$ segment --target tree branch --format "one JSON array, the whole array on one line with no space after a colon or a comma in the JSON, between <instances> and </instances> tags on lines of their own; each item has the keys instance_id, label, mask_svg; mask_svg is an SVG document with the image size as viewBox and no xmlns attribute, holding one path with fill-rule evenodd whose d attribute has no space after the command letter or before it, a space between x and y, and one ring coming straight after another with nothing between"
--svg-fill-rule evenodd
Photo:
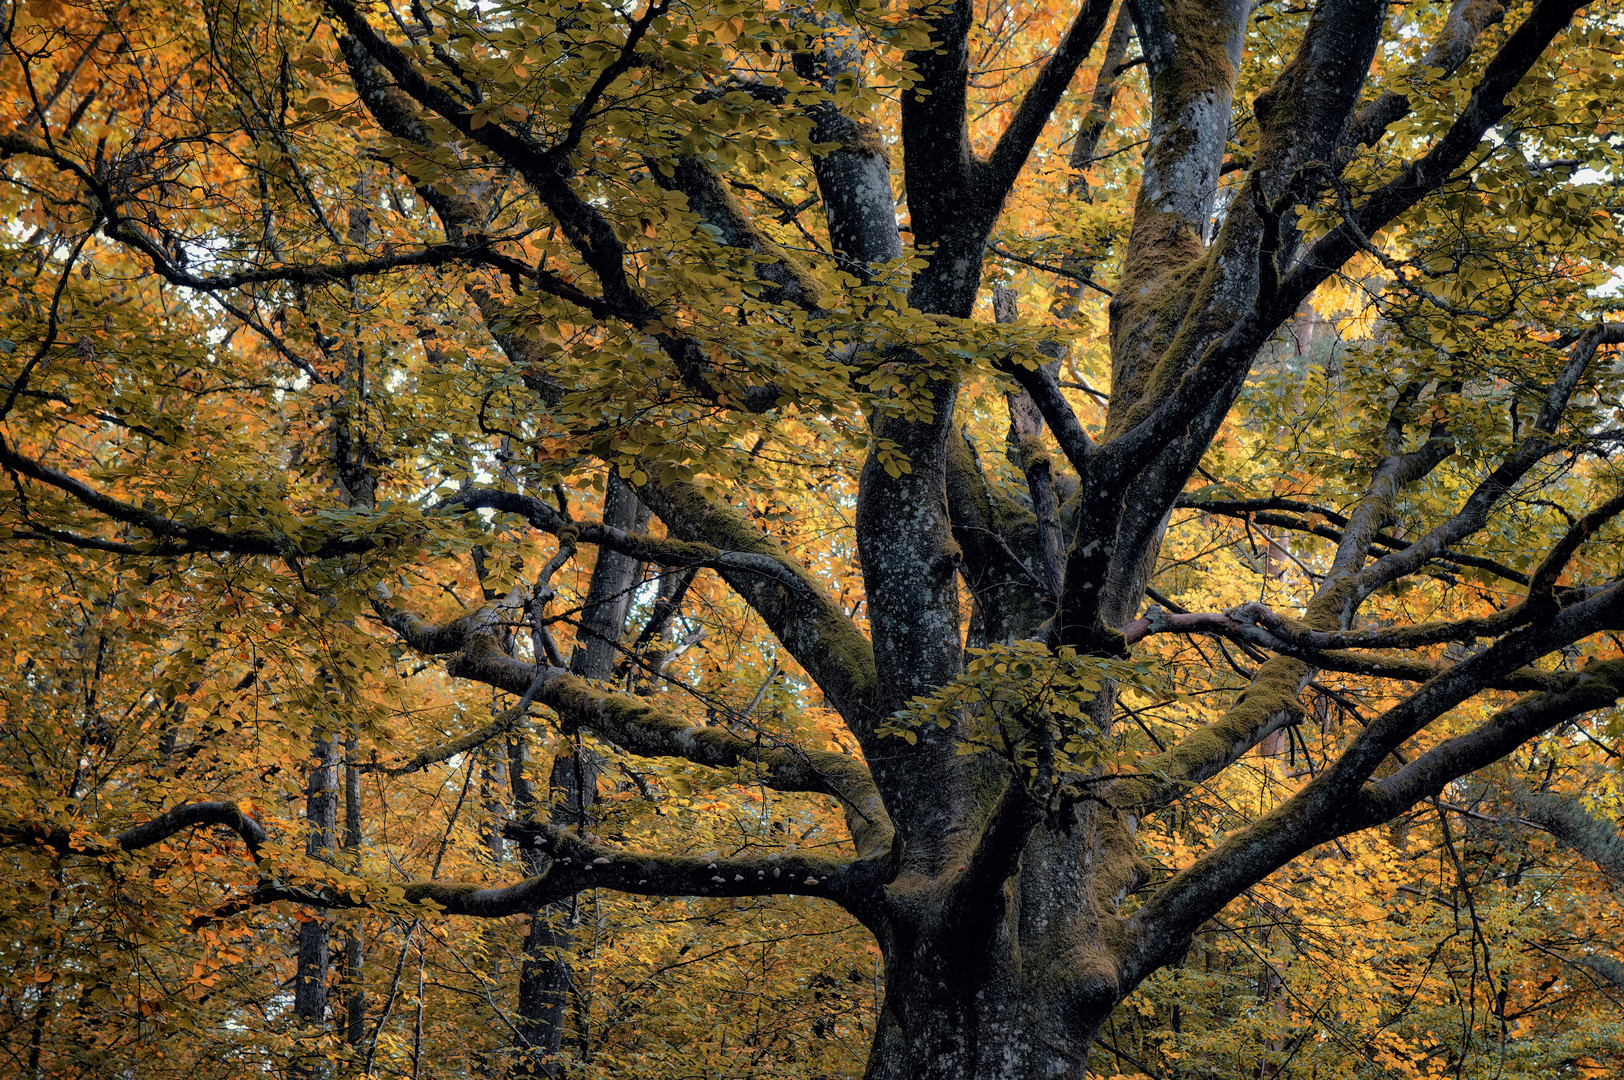
<instances>
[{"instance_id":1,"label":"tree branch","mask_svg":"<svg viewBox=\"0 0 1624 1080\"><path fill-rule=\"evenodd\" d=\"M0 827L0 846L37 846L50 849L60 856L103 856L115 852L130 852L152 846L186 830L207 826L228 827L243 839L250 856L257 861L261 850L270 840L260 824L241 810L237 804L220 801L204 801L178 806L150 820L131 827L107 839L96 838L65 827L53 828L38 822L17 822Z\"/></svg>"},{"instance_id":2,"label":"tree branch","mask_svg":"<svg viewBox=\"0 0 1624 1080\"><path fill-rule=\"evenodd\" d=\"M1423 682L1451 669L1450 665L1438 665L1392 657L1374 657L1361 654L1316 648L1304 642L1328 638L1339 641L1343 636L1321 631L1296 631L1276 614L1259 604L1246 604L1227 614L1202 613L1147 615L1121 628L1126 643L1131 645L1151 635L1165 633L1193 634L1205 633L1290 656L1322 669L1372 677ZM1485 689L1544 690L1563 688L1570 680L1567 675L1527 667L1493 676Z\"/></svg>"},{"instance_id":3,"label":"tree branch","mask_svg":"<svg viewBox=\"0 0 1624 1080\"><path fill-rule=\"evenodd\" d=\"M1016 179L1032 148L1079 66L1088 56L1098 39L1113 6L1113 0L1084 0L1059 44L1046 61L992 151L986 165L995 192L1007 192Z\"/></svg>"},{"instance_id":4,"label":"tree branch","mask_svg":"<svg viewBox=\"0 0 1624 1080\"><path fill-rule=\"evenodd\" d=\"M381 538L327 539L306 548L297 536L282 537L267 533L225 532L207 527L188 525L161 514L118 500L66 474L18 453L0 437L0 465L62 491L76 501L112 519L145 530L160 539L150 551L131 549L130 554L179 554L203 550L262 556L282 556L289 553L324 558L363 552L381 544ZM47 530L32 538L49 538L101 550L120 550L110 542Z\"/></svg>"},{"instance_id":5,"label":"tree branch","mask_svg":"<svg viewBox=\"0 0 1624 1080\"><path fill-rule=\"evenodd\" d=\"M1549 391L1535 424L1535 432L1476 487L1457 513L1402 550L1383 556L1357 574L1353 579L1360 596L1366 596L1388 583L1411 573L1449 545L1475 533L1486 524L1490 509L1542 458L1557 448L1554 434L1583 375L1600 345L1624 342L1624 324L1596 324L1571 347L1569 357Z\"/></svg>"},{"instance_id":6,"label":"tree branch","mask_svg":"<svg viewBox=\"0 0 1624 1080\"><path fill-rule=\"evenodd\" d=\"M1532 635L1485 662L1486 653L1466 662L1370 723L1341 757L1284 804L1246 828L1238 830L1159 889L1129 921L1138 938L1125 967L1134 982L1180 951L1189 934L1231 899L1295 857L1326 841L1385 821L1459 777L1498 759L1523 741L1569 718L1613 704L1624 691L1624 661L1593 662L1565 692L1525 696L1468 734L1442 743L1383 781L1366 783L1372 769L1399 743L1466 696L1482 674L1511 655L1524 655L1552 647L1581 629L1585 620L1557 618L1567 624ZM1585 614L1614 622L1624 611L1616 586L1609 598Z\"/></svg>"},{"instance_id":7,"label":"tree branch","mask_svg":"<svg viewBox=\"0 0 1624 1080\"><path fill-rule=\"evenodd\" d=\"M319 881L260 885L248 900L230 905L210 915L213 920L259 904L288 901L326 908L347 909L424 905L446 915L492 918L529 913L588 889L607 889L640 895L722 897L797 895L832 900L865 921L872 922L883 859L840 860L796 853L777 853L728 859L636 853L599 844L568 828L513 822L504 830L523 846L540 850L546 860L542 872L515 884L492 887L437 881L347 883L336 888Z\"/></svg>"},{"instance_id":8,"label":"tree branch","mask_svg":"<svg viewBox=\"0 0 1624 1080\"><path fill-rule=\"evenodd\" d=\"M880 719L875 710L877 679L873 646L817 580L775 540L735 509L711 499L691 483L650 481L638 493L666 525L669 532L686 542L709 544L755 561L716 567L722 578L751 606L829 700L870 755L876 751L873 732Z\"/></svg>"},{"instance_id":9,"label":"tree branch","mask_svg":"<svg viewBox=\"0 0 1624 1080\"><path fill-rule=\"evenodd\" d=\"M1566 846L1584 856L1617 881L1624 882L1624 838L1613 823L1592 813L1578 799L1553 792L1513 791L1509 797L1522 818L1546 831Z\"/></svg>"},{"instance_id":10,"label":"tree branch","mask_svg":"<svg viewBox=\"0 0 1624 1080\"><path fill-rule=\"evenodd\" d=\"M526 696L554 711L564 731L586 729L626 751L643 756L674 757L717 769L757 765L760 782L775 790L830 795L840 801L860 854L886 850L892 840L890 819L865 765L843 754L748 741L721 727L695 726L660 709L642 697L599 690L563 669L525 663L501 651L495 630L504 606L515 607L510 598L489 603L475 613L435 626L377 596L373 604L383 621L415 650L431 655L449 655L447 674Z\"/></svg>"},{"instance_id":11,"label":"tree branch","mask_svg":"<svg viewBox=\"0 0 1624 1080\"><path fill-rule=\"evenodd\" d=\"M1242 331L1248 338L1288 316L1314 288L1360 250L1361 237L1370 237L1423 198L1442 186L1463 164L1490 128L1512 111L1505 99L1587 0L1536 0L1527 18L1512 32L1488 63L1467 104L1445 134L1422 157L1407 164L1399 175L1372 194L1351 219L1334 227L1311 248L1283 280L1276 299L1264 319Z\"/></svg>"},{"instance_id":12,"label":"tree branch","mask_svg":"<svg viewBox=\"0 0 1624 1080\"><path fill-rule=\"evenodd\" d=\"M1365 786L1359 797L1358 812L1368 825L1387 820L1425 798L1436 796L1452 781L1493 763L1538 734L1584 713L1608 707L1624 695L1624 659L1591 662L1579 674L1573 685L1562 692L1534 694L1521 698L1473 730L1440 743L1388 777ZM1565 832L1585 854L1600 862L1617 857L1619 851L1589 844L1586 832L1565 806L1531 799L1522 809L1543 812L1560 840Z\"/></svg>"},{"instance_id":13,"label":"tree branch","mask_svg":"<svg viewBox=\"0 0 1624 1080\"><path fill-rule=\"evenodd\" d=\"M1480 35L1486 28L1503 20L1506 9L1496 0L1455 0L1439 38L1405 76L1406 81L1436 69L1442 70L1441 78L1448 78L1468 59ZM1388 90L1359 112L1342 136L1342 145L1350 150L1362 146L1374 145L1394 122L1408 114L1412 103L1407 95Z\"/></svg>"},{"instance_id":14,"label":"tree branch","mask_svg":"<svg viewBox=\"0 0 1624 1080\"><path fill-rule=\"evenodd\" d=\"M572 248L599 279L607 312L656 339L690 389L715 402L724 396L746 411L763 412L774 408L782 394L776 386L727 387L702 345L688 336L669 329L660 311L641 294L626 266L626 249L607 216L568 184L567 158L573 150L567 137L558 147L548 148L496 121L473 126L473 115L456 97L428 80L404 52L377 33L360 9L349 0L327 0L327 8L344 26L350 38L392 78L396 86L421 106L519 173L548 208ZM624 61L630 54L624 51L605 71ZM353 71L359 61L350 60Z\"/></svg>"},{"instance_id":15,"label":"tree branch","mask_svg":"<svg viewBox=\"0 0 1624 1080\"><path fill-rule=\"evenodd\" d=\"M1258 524L1312 534L1340 544L1345 530L1269 511L1273 507L1294 510L1322 517L1335 524L1345 525L1349 519L1333 511L1292 499L1266 498L1239 500L1203 500L1180 497L1173 508L1194 510L1215 515L1248 519ZM1523 585L1529 584L1529 575L1494 560L1445 548L1433 557L1433 561L1456 566L1482 569L1504 579ZM1370 547L1398 551L1408 548L1412 542L1379 531L1370 538Z\"/></svg>"}]
</instances>

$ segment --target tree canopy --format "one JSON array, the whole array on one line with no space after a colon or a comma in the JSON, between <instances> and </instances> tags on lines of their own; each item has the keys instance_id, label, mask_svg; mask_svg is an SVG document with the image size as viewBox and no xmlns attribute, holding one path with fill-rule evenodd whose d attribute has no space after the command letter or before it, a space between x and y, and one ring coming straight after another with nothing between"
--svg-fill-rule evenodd
<instances>
[{"instance_id":1,"label":"tree canopy","mask_svg":"<svg viewBox=\"0 0 1624 1080\"><path fill-rule=\"evenodd\" d=\"M1624 1067L1618 699L1624 695L1620 269L1618 3L1136 0L1074 4L533 0L481 4L0 0L0 523L0 867L0 1050L19 1075L1042 1077L1614 1076Z\"/></svg>"}]
</instances>

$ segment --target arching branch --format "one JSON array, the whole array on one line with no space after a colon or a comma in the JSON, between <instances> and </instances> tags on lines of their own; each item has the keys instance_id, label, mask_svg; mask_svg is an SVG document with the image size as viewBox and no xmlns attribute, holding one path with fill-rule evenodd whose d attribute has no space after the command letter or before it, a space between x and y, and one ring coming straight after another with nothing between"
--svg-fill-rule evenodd
<instances>
[{"instance_id":1,"label":"arching branch","mask_svg":"<svg viewBox=\"0 0 1624 1080\"><path fill-rule=\"evenodd\" d=\"M883 860L842 860L797 853L773 853L726 859L708 856L671 856L628 851L591 840L575 831L554 826L511 826L506 831L523 846L537 848L545 858L542 872L514 884L488 887L467 883L433 881L343 883L342 888L314 880L303 883L265 882L247 898L220 906L202 922L230 916L258 905L286 901L336 909L401 908L418 904L445 915L495 918L531 912L589 889L607 889L640 895L719 897L798 895L832 900L860 918L872 920Z\"/></svg>"},{"instance_id":2,"label":"arching branch","mask_svg":"<svg viewBox=\"0 0 1624 1080\"><path fill-rule=\"evenodd\" d=\"M152 846L183 832L200 827L215 826L231 829L243 840L251 857L258 859L260 851L270 841L264 828L234 803L219 801L205 801L180 805L148 821L140 823L110 837L102 838L80 833L68 827L51 826L38 822L16 822L0 826L0 846L36 846L48 849L60 856L82 856L97 857L119 852L131 852Z\"/></svg>"},{"instance_id":3,"label":"arching branch","mask_svg":"<svg viewBox=\"0 0 1624 1080\"><path fill-rule=\"evenodd\" d=\"M746 740L721 727L696 726L639 696L600 690L564 669L525 663L500 650L496 632L504 605L516 607L510 599L489 603L475 613L439 625L431 624L379 597L373 603L382 620L415 650L432 655L448 655L447 674L525 696L554 711L565 731L587 730L634 755L677 758L717 769L755 765L759 782L778 791L830 795L840 802L860 854L888 849L892 836L890 819L865 765L843 754Z\"/></svg>"}]
</instances>

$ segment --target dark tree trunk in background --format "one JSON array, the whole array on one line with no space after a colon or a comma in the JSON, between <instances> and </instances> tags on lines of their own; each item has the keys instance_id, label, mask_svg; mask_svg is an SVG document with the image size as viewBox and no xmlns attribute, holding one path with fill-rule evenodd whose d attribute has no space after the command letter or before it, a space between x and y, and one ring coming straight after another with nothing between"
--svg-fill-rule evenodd
<instances>
[{"instance_id":1,"label":"dark tree trunk in background","mask_svg":"<svg viewBox=\"0 0 1624 1080\"><path fill-rule=\"evenodd\" d=\"M564 1074L559 1059L566 1033L573 983L572 958L578 914L577 900L546 906L535 913L525 940L519 977L517 1027L523 1040L521 1068L553 1078ZM643 565L637 560L609 550L600 551L584 600L571 667L572 673L596 681L609 680L623 654L622 637ZM598 755L577 742L554 758L550 774L549 813L552 824L586 829L597 797ZM611 473L605 495L603 518L605 525L635 533L644 532L650 515L629 486ZM515 786L516 802L537 813L533 781L528 774ZM535 851L520 852L529 873L541 872ZM508 764L516 776L531 764L527 758Z\"/></svg>"},{"instance_id":2,"label":"dark tree trunk in background","mask_svg":"<svg viewBox=\"0 0 1624 1080\"><path fill-rule=\"evenodd\" d=\"M317 908L299 925L297 963L294 987L294 1013L313 1035L320 1036L325 1026L329 992L331 928L327 909ZM334 738L318 734L313 746L314 765L306 782L306 855L313 859L331 863L337 846L338 787L336 774L340 743ZM299 1066L301 1075L314 1077L325 1074L324 1066L307 1060Z\"/></svg>"},{"instance_id":3,"label":"dark tree trunk in background","mask_svg":"<svg viewBox=\"0 0 1624 1080\"><path fill-rule=\"evenodd\" d=\"M344 953L345 1042L352 1046L360 1046L364 1040L367 1003L364 981L364 943L362 927L353 923L346 931ZM359 875L362 868L362 811L361 771L352 763L356 760L358 741L353 728L345 744L347 762L344 768L344 848L350 872Z\"/></svg>"},{"instance_id":4,"label":"dark tree trunk in background","mask_svg":"<svg viewBox=\"0 0 1624 1080\"><path fill-rule=\"evenodd\" d=\"M588 587L577 635L577 647L570 663L571 672L589 679L606 680L611 676L623 654L621 646L627 618L641 574L642 565L638 560L611 550L601 550ZM631 488L612 472L606 486L603 515L604 525L636 533L645 532L650 515Z\"/></svg>"}]
</instances>

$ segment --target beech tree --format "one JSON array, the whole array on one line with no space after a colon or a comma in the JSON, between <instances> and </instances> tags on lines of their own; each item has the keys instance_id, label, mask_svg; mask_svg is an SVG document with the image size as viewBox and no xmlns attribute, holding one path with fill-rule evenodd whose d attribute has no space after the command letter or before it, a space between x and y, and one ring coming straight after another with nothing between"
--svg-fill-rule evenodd
<instances>
[{"instance_id":1,"label":"beech tree","mask_svg":"<svg viewBox=\"0 0 1624 1080\"><path fill-rule=\"evenodd\" d=\"M1537 739L1545 762L1604 732L1623 687L1616 360L1607 283L1617 262L1617 5L1559 0L1405 5L1090 0L1062 11L975 5L597 3L3 4L5 275L1 450L11 580L74 581L86 627L20 664L7 723L37 725L8 753L7 858L103 867L130 891L121 859L234 831L252 862L208 864L223 890L185 917L197 931L300 910L298 1016L321 1024L337 954L323 920L349 910L493 920L529 915L516 1069L551 1069L568 987L569 926L537 914L591 889L660 897L811 897L860 921L883 956L884 995L866 1071L871 1078L1083 1076L1102 1024L1238 896L1344 838L1451 798ZM672 762L839 809L848 833L839 846L692 851L683 814L594 832L595 773L623 767L634 800L671 802L688 780L648 781L643 762ZM396 777L453 762L479 776L485 862L465 881L440 877L446 851L366 850L363 774ZM694 588L723 609L770 670L748 706L697 713L673 658L699 641L676 618ZM1227 769L1285 740L1306 762L1281 797L1176 856L1157 837ZM1220 610L1191 609L1200 559L1161 559L1170 536L1230 519L1270 531L1257 557L1267 595ZM1603 862L1614 848L1604 806L1507 785L1504 805L1544 806L1550 833ZM1190 682L1161 644L1210 638L1245 686ZM350 1042L364 1044L368 1002L359 931L344 943ZM114 665L130 667L121 711L88 690ZM82 683L77 715L38 712L39 701ZM422 701L447 718L434 741L408 717ZM1330 700L1358 725L1308 722ZM485 701L485 725L446 701Z\"/></svg>"}]
</instances>

